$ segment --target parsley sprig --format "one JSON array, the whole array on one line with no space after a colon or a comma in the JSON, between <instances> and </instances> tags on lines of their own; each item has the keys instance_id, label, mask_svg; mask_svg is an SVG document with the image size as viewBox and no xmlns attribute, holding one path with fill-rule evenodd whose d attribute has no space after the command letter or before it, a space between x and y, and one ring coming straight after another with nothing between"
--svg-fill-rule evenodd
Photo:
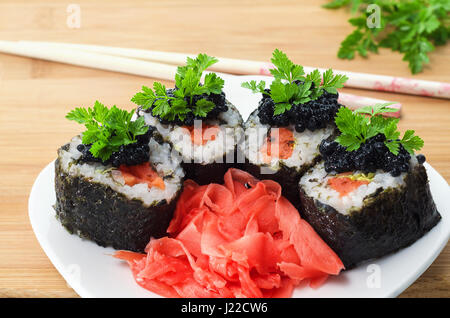
<instances>
[{"instance_id":1,"label":"parsley sprig","mask_svg":"<svg viewBox=\"0 0 450 318\"><path fill-rule=\"evenodd\" d=\"M279 115L289 110L295 105L303 104L320 97L324 91L335 94L337 93L337 88L341 88L348 78L344 75L334 75L331 69L327 70L323 75L317 69L306 75L302 66L295 64L288 58L286 54L275 48L271 61L275 67L269 70L275 79L270 86L270 93L265 90L266 83L263 80L258 83L254 80L242 83L242 87L252 90L255 93L261 93L270 96L273 100L275 104L274 115ZM302 84L297 84L296 81L302 81Z\"/></svg>"},{"instance_id":2,"label":"parsley sprig","mask_svg":"<svg viewBox=\"0 0 450 318\"><path fill-rule=\"evenodd\" d=\"M131 120L134 113L134 109L130 112L117 108L115 105L109 109L101 103L96 101L93 107L83 108L76 108L68 113L66 116L67 119L75 121L86 126L86 130L82 135L82 143L86 145L92 144L90 151L94 157L99 158L103 161L108 160L113 152L118 151L122 145L127 145L137 142L136 137L145 134L148 130L143 117L140 117L134 121Z\"/></svg>"},{"instance_id":3,"label":"parsley sprig","mask_svg":"<svg viewBox=\"0 0 450 318\"><path fill-rule=\"evenodd\" d=\"M356 29L342 41L338 54L341 59L353 59L356 53L364 57L370 52L377 53L379 47L389 48L403 54L403 60L408 62L410 70L414 74L422 71L424 65L429 63L428 53L434 50L436 45L444 45L450 36L450 2L446 0L409 0L405 1L389 0L334 0L324 5L325 8L333 9L350 6L352 13L357 15L348 21ZM369 4L376 4L380 9L380 28L370 28L367 23L367 19L372 12L365 12Z\"/></svg>"},{"instance_id":4,"label":"parsley sprig","mask_svg":"<svg viewBox=\"0 0 450 318\"><path fill-rule=\"evenodd\" d=\"M145 86L142 87L142 92L135 94L131 101L145 109L152 108L152 114L171 121L177 118L183 121L188 113L192 112L195 116L204 117L216 106L213 102L205 98L201 98L194 103L194 96L215 94L220 94L225 81L214 73L209 73L205 75L203 84L201 84L202 75L205 70L212 65L218 62L218 59L204 54L200 54L194 59L188 57L185 66L178 67L175 77L176 90L172 91L174 96L168 96L166 88L164 85L158 82L154 82L153 89Z\"/></svg>"},{"instance_id":5,"label":"parsley sprig","mask_svg":"<svg viewBox=\"0 0 450 318\"><path fill-rule=\"evenodd\" d=\"M353 111L345 107L341 107L337 113L335 120L336 125L342 134L337 137L336 141L347 149L347 151L355 151L364 143L369 139L381 133L385 135L386 139L384 142L389 151L398 156L400 144L413 156L415 150L419 150L423 147L424 141L419 137L414 135L415 130L407 130L401 139L397 126L399 119L393 118L385 118L381 116L385 112L395 112L396 110L388 107L391 103L384 104L378 104L374 106L369 106Z\"/></svg>"}]
</instances>

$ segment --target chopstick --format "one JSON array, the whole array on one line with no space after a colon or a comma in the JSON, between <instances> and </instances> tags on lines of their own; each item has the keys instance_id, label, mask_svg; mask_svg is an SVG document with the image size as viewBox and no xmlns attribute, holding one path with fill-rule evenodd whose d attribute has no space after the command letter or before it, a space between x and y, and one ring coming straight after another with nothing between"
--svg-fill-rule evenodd
<instances>
[{"instance_id":1,"label":"chopstick","mask_svg":"<svg viewBox=\"0 0 450 318\"><path fill-rule=\"evenodd\" d=\"M46 46L30 45L23 43L4 41L0 41L0 52L18 55L52 61L86 67L143 76L152 77L168 80L173 80L176 73L176 66L161 63L151 62L134 59L111 55L90 52L58 47L50 49Z\"/></svg>"},{"instance_id":2,"label":"chopstick","mask_svg":"<svg viewBox=\"0 0 450 318\"><path fill-rule=\"evenodd\" d=\"M349 79L344 86L365 89L401 93L450 99L450 83L439 82L372 74L339 70L334 72L346 75ZM147 60L151 61L176 65L184 65L187 56L192 57L196 55L189 54L125 48L106 46L48 42L21 41L18 43L25 43L29 45L45 46L49 47L74 49L129 58ZM270 69L274 66L269 63L245 60L226 58L218 58L219 62L212 66L210 70L227 73L246 75L270 75ZM305 72L311 72L316 67L304 66ZM326 70L322 68L318 68L322 73Z\"/></svg>"},{"instance_id":3,"label":"chopstick","mask_svg":"<svg viewBox=\"0 0 450 318\"><path fill-rule=\"evenodd\" d=\"M88 46L72 44L58 43L46 43L22 41L17 42L7 41L0 41L0 52L18 55L86 67L112 71L143 76L168 80L172 81L176 73L176 66L171 64L158 63L163 61L168 62L180 61L180 66L185 63L186 55L179 53L167 53L163 52L151 53L145 53L146 57L152 56L160 62L151 62L136 58L138 56L143 57L140 50L116 48L111 51L118 55L110 55L110 51L107 47L95 46ZM386 103L387 101L344 93L340 93L338 101L352 109L356 109L363 106L372 105L379 103ZM387 116L400 117L401 107L401 103L396 103L388 107L397 108L398 112L386 113ZM240 60L241 65L246 65L248 71L250 66L254 66L257 62ZM229 74L219 74L222 76L234 76ZM221 66L221 70L228 69L228 67ZM231 61L235 68L238 65Z\"/></svg>"},{"instance_id":4,"label":"chopstick","mask_svg":"<svg viewBox=\"0 0 450 318\"><path fill-rule=\"evenodd\" d=\"M178 66L180 65L184 65L187 57L195 58L197 54L190 54L170 52L156 51L139 49L125 48L106 46L67 43L49 42L23 41L18 41L18 43L40 47L63 48L111 55L143 60L147 60L162 63L170 64ZM242 60L226 58L218 58L219 62L208 68L213 71L233 74L238 75L266 75L260 73L261 65L267 66L265 63L248 60Z\"/></svg>"},{"instance_id":5,"label":"chopstick","mask_svg":"<svg viewBox=\"0 0 450 318\"><path fill-rule=\"evenodd\" d=\"M387 101L379 99L351 94L339 92L339 96L338 101L342 104L353 110L366 106L371 106L373 105L387 103ZM398 110L395 112L389 112L381 114L385 117L393 117L397 118L401 117L401 110L402 106L401 103L395 103L388 106L390 108L394 108Z\"/></svg>"}]
</instances>

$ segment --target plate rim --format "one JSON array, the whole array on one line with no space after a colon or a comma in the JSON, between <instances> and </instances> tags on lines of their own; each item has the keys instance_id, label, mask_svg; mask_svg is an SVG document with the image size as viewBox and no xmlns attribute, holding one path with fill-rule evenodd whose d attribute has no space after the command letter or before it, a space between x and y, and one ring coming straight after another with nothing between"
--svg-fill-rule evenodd
<instances>
[{"instance_id":1,"label":"plate rim","mask_svg":"<svg viewBox=\"0 0 450 318\"><path fill-rule=\"evenodd\" d=\"M62 261L55 251L52 249L51 245L46 243L42 237L42 233L38 229L33 217L34 206L33 205L36 199L36 192L40 184L41 180L45 180L45 174L54 167L55 160L53 160L44 167L39 173L32 185L28 201L28 215L32 229L41 247L51 262L55 267L59 273L65 280L68 286L70 286L80 297L87 298L91 298L102 297L92 294L86 287L81 284L73 284L68 274L64 269ZM383 297L390 298L396 297L411 285L427 270L440 254L447 244L450 237L450 229L447 229L446 238L442 240L440 245L436 245L432 254L426 261L421 264L414 273L408 276L394 288ZM427 174L432 173L437 177L438 177L448 185L446 181L431 165L426 162L424 165L427 171ZM81 239L80 244L84 243ZM335 298L339 298L338 294ZM388 257L392 254L390 254L385 257Z\"/></svg>"}]
</instances>

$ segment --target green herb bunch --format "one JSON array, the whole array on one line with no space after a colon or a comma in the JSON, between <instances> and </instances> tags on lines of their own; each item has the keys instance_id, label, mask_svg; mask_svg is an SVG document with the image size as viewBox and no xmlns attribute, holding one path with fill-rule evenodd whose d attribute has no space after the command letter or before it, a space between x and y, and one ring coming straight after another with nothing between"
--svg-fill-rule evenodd
<instances>
[{"instance_id":1,"label":"green herb bunch","mask_svg":"<svg viewBox=\"0 0 450 318\"><path fill-rule=\"evenodd\" d=\"M275 79L270 86L270 93L265 90L266 83L263 80L258 83L254 80L242 83L241 87L250 89L255 93L261 93L270 96L275 104L274 115L279 115L289 110L295 105L303 104L320 97L324 91L335 94L337 93L337 88L341 88L348 78L344 75L334 75L331 69L327 70L322 76L319 70L315 70L305 76L303 66L295 64L288 58L286 54L275 48L271 61L275 67L269 70ZM303 82L297 85L297 81Z\"/></svg>"},{"instance_id":2,"label":"green herb bunch","mask_svg":"<svg viewBox=\"0 0 450 318\"><path fill-rule=\"evenodd\" d=\"M212 65L218 62L218 59L204 54L200 54L194 59L188 57L186 65L177 68L177 73L175 77L176 88L173 92L173 96L169 96L165 86L158 82L154 82L153 89L143 86L142 91L134 95L131 101L145 109L152 108L152 114L166 120L173 121L178 117L179 120L183 121L188 113L192 112L195 116L204 117L216 106L213 102L205 98L194 100L194 96L215 94L221 94L224 83L224 80L219 77L214 73L209 73L205 75L203 84L200 83L204 71Z\"/></svg>"},{"instance_id":3,"label":"green herb bunch","mask_svg":"<svg viewBox=\"0 0 450 318\"><path fill-rule=\"evenodd\" d=\"M85 125L86 130L82 135L82 143L86 145L92 144L90 151L93 156L105 161L109 159L112 153L118 151L123 144L124 146L137 142L136 137L140 135L144 135L148 130L143 117L140 117L134 121L131 120L134 113L134 109L130 112L118 108L114 106L109 109L97 100L92 108L76 108L67 114L66 118Z\"/></svg>"},{"instance_id":4,"label":"green herb bunch","mask_svg":"<svg viewBox=\"0 0 450 318\"><path fill-rule=\"evenodd\" d=\"M338 54L339 59L353 59L356 52L365 58L369 52L377 53L379 46L403 53L403 60L408 62L410 70L414 74L422 71L425 64L429 63L428 53L434 50L436 45L445 45L450 35L450 0L405 0L401 1L395 0L334 0L324 5L325 8L335 9L342 7L351 7L351 11L358 16L348 20L356 29L342 41ZM370 4L376 4L380 9L380 28L372 28L368 26L367 20L373 12L367 9Z\"/></svg>"},{"instance_id":5,"label":"green herb bunch","mask_svg":"<svg viewBox=\"0 0 450 318\"><path fill-rule=\"evenodd\" d=\"M383 104L378 104L374 106L368 106L352 111L345 107L341 107L337 113L335 119L336 126L342 134L335 140L349 151L355 151L369 139L381 133L385 135L386 139L384 142L389 151L398 156L400 144L413 156L415 150L419 150L423 147L424 141L419 137L414 135L415 130L407 130L401 139L397 126L399 119L393 118L385 118L381 116L384 113L398 111L395 109L387 107L392 103L387 103Z\"/></svg>"}]
</instances>

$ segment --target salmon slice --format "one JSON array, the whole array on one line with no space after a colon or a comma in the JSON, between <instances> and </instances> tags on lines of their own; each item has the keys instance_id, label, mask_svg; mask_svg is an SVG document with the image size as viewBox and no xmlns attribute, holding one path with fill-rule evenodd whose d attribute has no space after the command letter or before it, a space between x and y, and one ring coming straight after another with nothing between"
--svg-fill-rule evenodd
<instances>
[{"instance_id":1,"label":"salmon slice","mask_svg":"<svg viewBox=\"0 0 450 318\"><path fill-rule=\"evenodd\" d=\"M328 185L333 189L339 193L340 197L342 197L346 196L360 187L360 186L369 184L371 182L367 180L354 180L348 177L351 173L342 173L344 174L340 174L335 177L331 178L328 179Z\"/></svg>"},{"instance_id":2,"label":"salmon slice","mask_svg":"<svg viewBox=\"0 0 450 318\"><path fill-rule=\"evenodd\" d=\"M209 125L204 123L199 127L195 126L182 126L190 132L191 142L196 145L205 145L208 141L212 141L215 140L219 132L220 128L216 125Z\"/></svg>"},{"instance_id":3,"label":"salmon slice","mask_svg":"<svg viewBox=\"0 0 450 318\"><path fill-rule=\"evenodd\" d=\"M291 158L295 144L295 139L292 131L286 128L279 127L281 128L272 128L269 135L259 151L263 156L264 162L269 163L273 158L286 159Z\"/></svg>"},{"instance_id":4,"label":"salmon slice","mask_svg":"<svg viewBox=\"0 0 450 318\"><path fill-rule=\"evenodd\" d=\"M145 163L138 165L131 166L121 165L119 169L124 179L125 183L130 186L134 186L135 184L146 183L149 188L157 187L163 190L165 189L164 181L151 166L149 162L145 162Z\"/></svg>"}]
</instances>

